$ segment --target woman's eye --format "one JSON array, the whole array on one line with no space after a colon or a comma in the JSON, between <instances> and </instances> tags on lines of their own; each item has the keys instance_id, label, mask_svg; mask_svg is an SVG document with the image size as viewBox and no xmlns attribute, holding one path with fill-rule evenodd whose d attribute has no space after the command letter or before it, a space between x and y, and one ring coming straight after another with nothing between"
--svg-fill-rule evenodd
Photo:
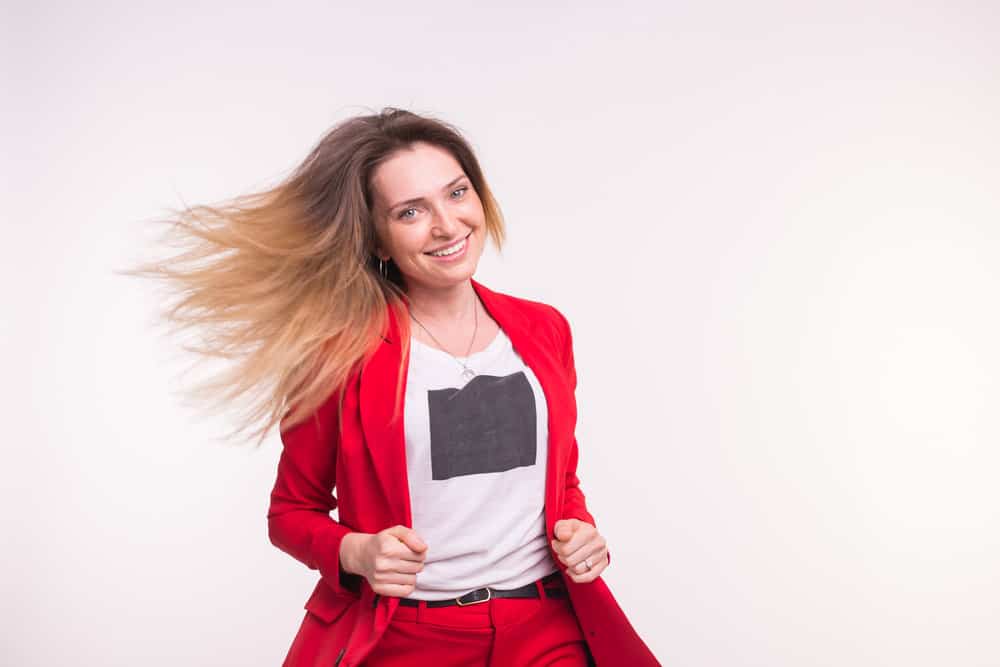
<instances>
[{"instance_id":1,"label":"woman's eye","mask_svg":"<svg viewBox=\"0 0 1000 667\"><path fill-rule=\"evenodd\" d=\"M460 192L464 194L464 193L468 188L465 186L458 188L452 192L453 196L456 192ZM457 196L459 197L455 197L456 199L461 197L462 195Z\"/></svg>"},{"instance_id":2,"label":"woman's eye","mask_svg":"<svg viewBox=\"0 0 1000 667\"><path fill-rule=\"evenodd\" d=\"M413 217L405 215L411 211L415 211L415 209L413 208L409 208L400 212L399 216L397 216L401 219L408 219Z\"/></svg>"}]
</instances>

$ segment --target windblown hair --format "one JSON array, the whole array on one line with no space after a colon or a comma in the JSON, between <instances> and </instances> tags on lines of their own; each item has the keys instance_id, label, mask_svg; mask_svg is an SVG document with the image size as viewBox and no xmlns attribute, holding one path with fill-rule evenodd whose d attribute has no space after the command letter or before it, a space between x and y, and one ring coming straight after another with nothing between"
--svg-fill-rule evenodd
<instances>
[{"instance_id":1,"label":"windblown hair","mask_svg":"<svg viewBox=\"0 0 1000 667\"><path fill-rule=\"evenodd\" d=\"M228 408L238 398L250 404L233 436L257 424L258 447L276 423L282 432L303 421L364 366L388 331L390 307L399 323L405 352L409 343L406 288L396 265L390 260L383 276L375 256L374 196L371 180L375 168L394 154L422 141L448 150L460 164L483 204L487 231L499 250L504 240L504 225L500 208L490 190L472 148L455 127L441 120L390 107L377 114L352 117L332 127L284 182L264 191L242 195L220 204L169 209L172 217L155 221L169 226L161 241L184 250L164 260L149 263L123 273L163 279L176 298L162 313L175 332L198 331L202 342L187 348L204 356L235 361L227 371L194 389L191 394ZM399 391L394 399L398 418L402 397Z\"/></svg>"}]
</instances>

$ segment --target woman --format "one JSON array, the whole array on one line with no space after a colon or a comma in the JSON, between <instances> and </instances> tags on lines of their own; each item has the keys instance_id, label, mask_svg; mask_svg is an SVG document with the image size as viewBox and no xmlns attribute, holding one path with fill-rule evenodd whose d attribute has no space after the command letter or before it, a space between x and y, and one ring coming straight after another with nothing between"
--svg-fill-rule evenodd
<instances>
[{"instance_id":1,"label":"woman","mask_svg":"<svg viewBox=\"0 0 1000 667\"><path fill-rule=\"evenodd\" d=\"M457 130L442 121L391 108L379 114L352 118L332 129L282 186L224 207L188 208L175 222L180 238L197 240L189 252L154 270L182 287L183 299L169 314L184 326L226 323L201 351L247 359L210 388L225 388L228 401L269 380L274 387L252 415L270 415L262 434L279 421L283 447L267 519L271 542L321 574L284 664L389 667L400 665L658 665L599 576L610 563L608 547L588 509L578 481L572 340L567 320L553 307L495 292L472 279L488 235L499 249L505 236L501 216L472 150Z\"/></svg>"}]
</instances>

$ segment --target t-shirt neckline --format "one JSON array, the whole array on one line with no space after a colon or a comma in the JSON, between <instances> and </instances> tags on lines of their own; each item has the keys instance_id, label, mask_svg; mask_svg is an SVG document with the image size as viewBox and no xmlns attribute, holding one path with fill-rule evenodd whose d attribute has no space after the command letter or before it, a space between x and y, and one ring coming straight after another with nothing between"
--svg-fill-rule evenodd
<instances>
[{"instance_id":1,"label":"t-shirt neckline","mask_svg":"<svg viewBox=\"0 0 1000 667\"><path fill-rule=\"evenodd\" d=\"M411 346L415 345L421 349L430 351L448 358L458 359L466 362L478 359L490 353L499 346L505 336L503 329L499 328L492 341L483 349L468 356L454 356L447 352L435 346L430 345L419 340L411 335Z\"/></svg>"}]
</instances>

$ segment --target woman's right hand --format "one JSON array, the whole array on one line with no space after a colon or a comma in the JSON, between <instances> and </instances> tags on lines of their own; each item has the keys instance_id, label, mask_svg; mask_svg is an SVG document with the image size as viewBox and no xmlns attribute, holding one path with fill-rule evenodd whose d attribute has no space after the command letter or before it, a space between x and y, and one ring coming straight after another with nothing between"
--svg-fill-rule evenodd
<instances>
[{"instance_id":1,"label":"woman's right hand","mask_svg":"<svg viewBox=\"0 0 1000 667\"><path fill-rule=\"evenodd\" d=\"M399 524L374 534L352 532L342 539L340 551L341 568L348 572L361 575L366 578L374 593L386 596L405 597L415 589L416 574L423 570L427 546L413 529Z\"/></svg>"}]
</instances>

